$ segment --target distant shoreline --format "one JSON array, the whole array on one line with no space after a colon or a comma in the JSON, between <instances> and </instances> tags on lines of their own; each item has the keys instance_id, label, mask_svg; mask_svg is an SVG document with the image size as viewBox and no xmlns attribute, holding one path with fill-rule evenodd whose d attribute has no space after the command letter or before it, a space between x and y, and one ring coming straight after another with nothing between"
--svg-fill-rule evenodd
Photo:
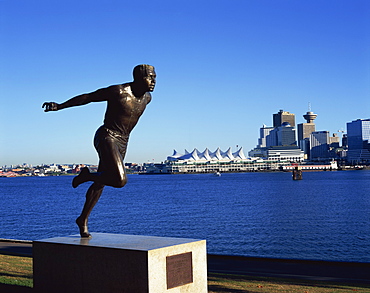
<instances>
[{"instance_id":1,"label":"distant shoreline","mask_svg":"<svg viewBox=\"0 0 370 293\"><path fill-rule=\"evenodd\" d=\"M46 177L69 176L75 176L79 173L72 174L68 173L55 173L53 174L46 174L41 176L39 175L25 175L21 174L17 175L4 176L0 175L0 178L9 178L30 177L39 177L41 178ZM215 172L187 172L165 173L159 173L161 172L156 173L152 172L153 173L141 172L127 172L127 174L146 175L180 175L189 174L187 175L194 174L212 174ZM330 170L322 170L318 169L310 170L302 170L302 172L321 172L344 171L353 171L370 170L370 166L361 166L361 168L357 167L346 168L342 168ZM274 173L274 172L278 173L282 172L285 173L290 173L293 171L287 170L252 170L250 171L227 171L221 172L222 174L243 173Z\"/></svg>"}]
</instances>

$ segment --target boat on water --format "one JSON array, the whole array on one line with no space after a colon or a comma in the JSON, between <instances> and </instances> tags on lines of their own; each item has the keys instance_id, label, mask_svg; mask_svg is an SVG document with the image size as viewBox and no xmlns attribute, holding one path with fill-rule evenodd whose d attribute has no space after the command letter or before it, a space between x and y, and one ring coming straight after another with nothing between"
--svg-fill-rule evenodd
<instances>
[{"instance_id":1,"label":"boat on water","mask_svg":"<svg viewBox=\"0 0 370 293\"><path fill-rule=\"evenodd\" d=\"M281 170L284 171L292 171L297 167L299 167L300 170L305 171L327 171L338 170L338 166L336 161L331 161L330 163L322 164L302 164L294 163L290 165L281 166Z\"/></svg>"},{"instance_id":2,"label":"boat on water","mask_svg":"<svg viewBox=\"0 0 370 293\"><path fill-rule=\"evenodd\" d=\"M221 173L217 171L218 172L213 173L214 176L221 176Z\"/></svg>"}]
</instances>

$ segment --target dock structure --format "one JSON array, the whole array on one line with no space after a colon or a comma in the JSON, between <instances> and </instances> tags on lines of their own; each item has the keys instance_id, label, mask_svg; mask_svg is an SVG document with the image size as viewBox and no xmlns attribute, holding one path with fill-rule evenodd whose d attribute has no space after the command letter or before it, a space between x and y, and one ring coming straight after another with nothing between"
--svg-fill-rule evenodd
<instances>
[{"instance_id":1,"label":"dock structure","mask_svg":"<svg viewBox=\"0 0 370 293\"><path fill-rule=\"evenodd\" d=\"M302 169L298 166L297 166L293 169L292 176L293 180L302 180Z\"/></svg>"}]
</instances>

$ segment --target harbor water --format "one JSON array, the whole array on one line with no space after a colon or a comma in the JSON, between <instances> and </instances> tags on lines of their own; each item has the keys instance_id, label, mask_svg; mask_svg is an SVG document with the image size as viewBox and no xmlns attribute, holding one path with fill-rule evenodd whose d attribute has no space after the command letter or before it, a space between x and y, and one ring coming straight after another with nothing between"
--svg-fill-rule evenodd
<instances>
[{"instance_id":1,"label":"harbor water","mask_svg":"<svg viewBox=\"0 0 370 293\"><path fill-rule=\"evenodd\" d=\"M208 253L217 254L280 258L364 262L370 262L370 170L359 171L303 172L303 180L294 181L291 174L286 172L222 174L218 177L211 174L172 175L128 175L128 184L122 189L106 187L100 200L90 216L89 223L90 232L98 232L203 239L207 240ZM82 208L89 183L85 183L74 190L71 186L72 176L36 177L0 178L0 238L30 240L77 234L78 230L74 222Z\"/></svg>"}]
</instances>

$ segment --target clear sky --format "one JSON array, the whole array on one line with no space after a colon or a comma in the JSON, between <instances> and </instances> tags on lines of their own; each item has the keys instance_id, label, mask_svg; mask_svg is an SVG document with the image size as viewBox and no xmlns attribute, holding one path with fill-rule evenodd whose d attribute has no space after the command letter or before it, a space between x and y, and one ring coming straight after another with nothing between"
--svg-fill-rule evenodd
<instances>
[{"instance_id":1,"label":"clear sky","mask_svg":"<svg viewBox=\"0 0 370 293\"><path fill-rule=\"evenodd\" d=\"M92 1L0 0L0 165L56 163L98 163L98 158L92 144L93 134L102 123L106 104L96 103L55 112L44 113L40 106L46 101L62 102L74 96L114 84L132 81L132 67L142 63L154 65L157 73L157 83L153 98L131 135L125 162L163 162L175 149L180 152L196 148L202 152L207 146L213 152L218 146L224 151L229 147L242 146L246 155L257 143L261 125L272 126L272 115L281 109L296 114L296 123L305 122L302 116L308 109L308 102L317 115L316 130L327 130L331 133L346 129L346 123L359 118L370 118L370 0L312 0L308 1L288 0L242 0L206 1L198 0L176 1L172 0L160 1Z\"/></svg>"}]
</instances>

